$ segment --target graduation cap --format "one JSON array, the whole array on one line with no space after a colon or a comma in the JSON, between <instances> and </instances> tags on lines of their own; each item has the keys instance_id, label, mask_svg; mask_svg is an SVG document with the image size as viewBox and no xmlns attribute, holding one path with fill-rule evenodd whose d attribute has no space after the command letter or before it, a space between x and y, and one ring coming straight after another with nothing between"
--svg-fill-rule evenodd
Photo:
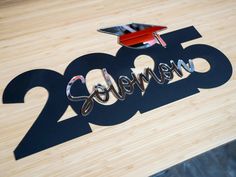
<instances>
[{"instance_id":1,"label":"graduation cap","mask_svg":"<svg viewBox=\"0 0 236 177\"><path fill-rule=\"evenodd\" d=\"M168 46L167 45L163 39L156 33L158 32L167 29L167 27L165 26L159 26L146 24L133 23L119 26L115 26L107 28L100 29L97 31L110 34L118 36L118 43L124 46L137 49L147 48L157 43L163 46L164 47Z\"/></svg>"}]
</instances>

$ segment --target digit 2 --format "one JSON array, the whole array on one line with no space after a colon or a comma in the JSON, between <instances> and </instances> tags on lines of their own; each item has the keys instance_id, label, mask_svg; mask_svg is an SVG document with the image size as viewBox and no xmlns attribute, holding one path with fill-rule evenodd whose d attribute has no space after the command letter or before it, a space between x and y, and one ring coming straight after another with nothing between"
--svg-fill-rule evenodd
<instances>
[{"instance_id":1,"label":"digit 2","mask_svg":"<svg viewBox=\"0 0 236 177\"><path fill-rule=\"evenodd\" d=\"M92 131L88 123L84 120L76 116L69 119L63 121L57 122L67 109L68 105L68 101L65 95L65 87L66 83L62 75L54 71L43 69L38 69L36 70L32 70L21 74L11 81L6 88L3 95L3 103L24 103L24 98L27 92L31 89L38 86L45 88L49 94L48 99L43 109L36 120L18 145L14 151L14 153L16 160L20 159L27 156L51 147L64 142L83 135L92 132Z\"/></svg>"}]
</instances>

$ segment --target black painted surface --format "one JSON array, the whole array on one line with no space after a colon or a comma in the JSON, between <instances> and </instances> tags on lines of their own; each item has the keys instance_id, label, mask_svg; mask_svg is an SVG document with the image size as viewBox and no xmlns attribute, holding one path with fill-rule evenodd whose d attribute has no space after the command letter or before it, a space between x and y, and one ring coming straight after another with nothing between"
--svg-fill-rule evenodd
<instances>
[{"instance_id":1,"label":"black painted surface","mask_svg":"<svg viewBox=\"0 0 236 177\"><path fill-rule=\"evenodd\" d=\"M236 177L236 140L234 140L234 141L204 153L193 158L176 165L168 169L153 175L150 177Z\"/></svg>"}]
</instances>

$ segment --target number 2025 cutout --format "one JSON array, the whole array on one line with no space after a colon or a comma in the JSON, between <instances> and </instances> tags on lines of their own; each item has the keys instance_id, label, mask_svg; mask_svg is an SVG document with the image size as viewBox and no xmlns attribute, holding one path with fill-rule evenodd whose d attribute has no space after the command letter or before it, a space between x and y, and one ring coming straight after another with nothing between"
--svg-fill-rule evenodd
<instances>
[{"instance_id":1,"label":"number 2025 cutout","mask_svg":"<svg viewBox=\"0 0 236 177\"><path fill-rule=\"evenodd\" d=\"M219 86L227 82L230 78L232 74L232 67L230 62L226 56L219 50L211 46L204 44L196 44L183 48L181 44L201 37L197 30L192 26L181 29L161 35L162 44L158 45L154 44L148 47L137 50L130 47L121 47L118 51L115 56L104 53L93 53L81 56L71 62L66 69L63 75L55 71L46 69L36 69L24 72L13 79L6 87L3 94L3 104L24 103L24 97L29 90L35 87L43 87L48 91L49 95L48 99L43 109L35 121L14 151L15 158L20 159L46 149L92 132L89 123L105 126L115 125L128 120L139 111L141 114L154 109L183 98L199 93L199 88L207 89ZM172 60L177 63L179 59L186 63L191 59L201 58L207 61L211 68L205 73L196 72L191 73L188 77L173 83L168 83L168 79L164 84L156 84L155 79L150 79L144 95L135 86L132 94L128 95L124 101L118 101L111 105L104 105L94 102L93 110L85 118L81 113L81 108L83 105L83 101L72 101L68 99L66 92L67 85L74 76L80 75L85 76L90 71L96 69L106 69L113 78L116 79L123 75L131 77L130 68L134 68L134 59L141 55L145 55L149 56L154 60L155 64L153 72L158 73L158 66L162 63L166 63ZM76 81L70 91L74 95L89 95L86 85ZM70 105L78 115L59 122L59 120L66 110ZM19 120L18 115L13 115Z\"/></svg>"}]
</instances>

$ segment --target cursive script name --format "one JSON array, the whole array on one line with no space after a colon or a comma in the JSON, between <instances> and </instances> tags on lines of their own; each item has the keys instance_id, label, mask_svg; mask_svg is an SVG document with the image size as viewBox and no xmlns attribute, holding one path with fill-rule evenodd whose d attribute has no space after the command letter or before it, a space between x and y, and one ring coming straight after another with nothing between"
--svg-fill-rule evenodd
<instances>
[{"instance_id":1,"label":"cursive script name","mask_svg":"<svg viewBox=\"0 0 236 177\"><path fill-rule=\"evenodd\" d=\"M85 78L81 75L74 76L69 82L66 89L66 94L69 100L74 101L84 101L81 110L81 114L86 117L92 110L94 106L94 99L101 103L106 103L109 99L109 92L111 92L117 99L122 101L125 100L126 96L133 94L135 85L137 85L140 90L144 93L145 89L144 82L148 83L152 77L158 84L163 84L173 79L173 73L175 72L179 77L183 76L182 68L184 68L187 72L191 73L195 71L194 65L192 61L193 60L189 60L187 64L182 60L178 60L177 64L172 60L170 61L170 65L163 63L158 64L158 69L159 73L157 77L157 75L153 70L149 68L145 68L143 73L136 74L133 72L131 72L131 79L126 76L120 76L117 81L118 85L118 91L112 83L110 76L105 68L102 70L103 76L105 80L108 87L100 84L96 84L93 88L92 93L88 96L75 96L71 94L71 89L74 83L79 80L84 84L86 83Z\"/></svg>"}]
</instances>

